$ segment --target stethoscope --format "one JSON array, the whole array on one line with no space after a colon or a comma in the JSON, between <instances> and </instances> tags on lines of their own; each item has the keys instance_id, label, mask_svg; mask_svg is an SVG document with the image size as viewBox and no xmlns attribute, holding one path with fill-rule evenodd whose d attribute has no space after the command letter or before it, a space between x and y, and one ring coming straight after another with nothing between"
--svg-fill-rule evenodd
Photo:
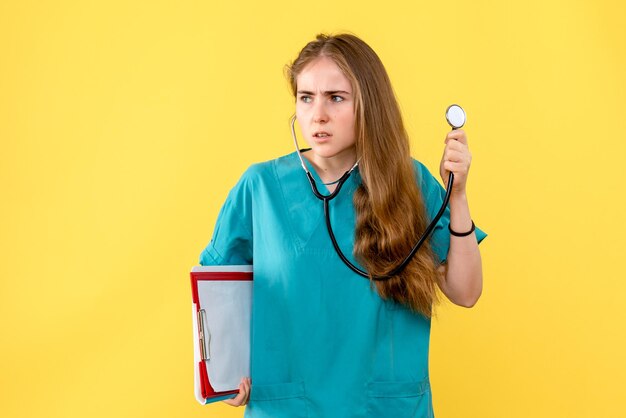
<instances>
[{"instance_id":1,"label":"stethoscope","mask_svg":"<svg viewBox=\"0 0 626 418\"><path fill-rule=\"evenodd\" d=\"M335 237L331 224L329 202L337 196L346 180L358 165L360 159L335 182L329 184L337 183L335 190L328 195L321 194L317 188L315 180L306 165L300 151L295 132L295 127L296 115L294 114L291 119L291 130L297 154L311 186L314 195L323 202L324 211L327 229L333 245L338 255L347 266L356 273L366 278L370 278L370 274L351 263L340 249ZM445 197L441 207L423 234L403 262L386 275L382 276L371 276L373 280L380 281L387 280L400 273L408 264L425 241L433 232L437 223L443 214L449 202L451 192L454 179L454 175L450 171ZM453 104L448 107L446 111L446 120L453 130L460 128L466 123L466 115L463 109L459 105Z\"/></svg>"}]
</instances>

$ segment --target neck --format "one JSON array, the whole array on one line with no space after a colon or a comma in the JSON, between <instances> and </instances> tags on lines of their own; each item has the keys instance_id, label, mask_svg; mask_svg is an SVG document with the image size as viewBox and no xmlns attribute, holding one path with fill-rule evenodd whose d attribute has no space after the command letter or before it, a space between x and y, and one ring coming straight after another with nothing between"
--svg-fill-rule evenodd
<instances>
[{"instance_id":1,"label":"neck","mask_svg":"<svg viewBox=\"0 0 626 418\"><path fill-rule=\"evenodd\" d=\"M323 157L316 154L311 150L301 154L310 161L318 173L319 176L323 182L330 182L338 179L356 163L356 153L354 148L349 148L331 157Z\"/></svg>"}]
</instances>

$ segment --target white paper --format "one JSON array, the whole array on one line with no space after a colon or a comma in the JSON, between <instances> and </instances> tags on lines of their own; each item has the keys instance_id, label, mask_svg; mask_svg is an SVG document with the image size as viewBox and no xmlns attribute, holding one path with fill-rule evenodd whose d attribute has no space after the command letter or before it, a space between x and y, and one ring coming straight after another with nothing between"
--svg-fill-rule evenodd
<instances>
[{"instance_id":1,"label":"white paper","mask_svg":"<svg viewBox=\"0 0 626 418\"><path fill-rule=\"evenodd\" d=\"M209 359L205 361L210 383L216 392L237 390L242 378L250 376L250 328L252 296L252 280L198 280L198 297L200 309L205 309L205 335L207 352ZM252 271L252 266L196 266L191 271ZM196 311L194 309L194 334L195 338L194 351L196 378L199 380L198 364L200 357ZM200 403L204 403L199 387L198 381L195 386L196 397Z\"/></svg>"}]
</instances>

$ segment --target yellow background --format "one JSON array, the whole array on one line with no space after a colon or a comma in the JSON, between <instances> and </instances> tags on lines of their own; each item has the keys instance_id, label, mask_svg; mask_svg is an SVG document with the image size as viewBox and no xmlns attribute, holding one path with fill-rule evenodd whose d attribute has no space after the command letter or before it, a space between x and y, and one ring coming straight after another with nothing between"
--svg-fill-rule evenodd
<instances>
[{"instance_id":1,"label":"yellow background","mask_svg":"<svg viewBox=\"0 0 626 418\"><path fill-rule=\"evenodd\" d=\"M193 397L189 270L210 238L218 212L226 194L248 165L293 151L287 122L294 106L281 70L317 32L348 30L360 36L376 50L387 67L412 138L413 154L437 174L447 128L443 113L448 103L463 104L468 114L466 129L473 158L467 190L473 219L490 235L481 245L484 269L484 292L478 304L469 310L446 303L433 323L430 366L436 417L623 417L626 365L624 248L626 232L624 221L626 50L625 5L618 1L540 1L350 2L104 1L4 1L0 5L0 254L0 417L241 417L244 410L223 404L201 407Z\"/></svg>"}]
</instances>

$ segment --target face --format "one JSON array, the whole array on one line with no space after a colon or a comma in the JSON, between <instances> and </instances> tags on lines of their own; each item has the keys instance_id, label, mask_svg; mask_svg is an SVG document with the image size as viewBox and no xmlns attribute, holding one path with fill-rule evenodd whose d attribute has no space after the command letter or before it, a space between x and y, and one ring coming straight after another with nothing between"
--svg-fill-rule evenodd
<instances>
[{"instance_id":1,"label":"face","mask_svg":"<svg viewBox=\"0 0 626 418\"><path fill-rule=\"evenodd\" d=\"M322 158L331 158L335 157L351 159L355 154L355 133L354 98L350 82L331 58L325 57L320 57L308 64L300 73L297 78L296 115L303 136L316 156Z\"/></svg>"}]
</instances>

